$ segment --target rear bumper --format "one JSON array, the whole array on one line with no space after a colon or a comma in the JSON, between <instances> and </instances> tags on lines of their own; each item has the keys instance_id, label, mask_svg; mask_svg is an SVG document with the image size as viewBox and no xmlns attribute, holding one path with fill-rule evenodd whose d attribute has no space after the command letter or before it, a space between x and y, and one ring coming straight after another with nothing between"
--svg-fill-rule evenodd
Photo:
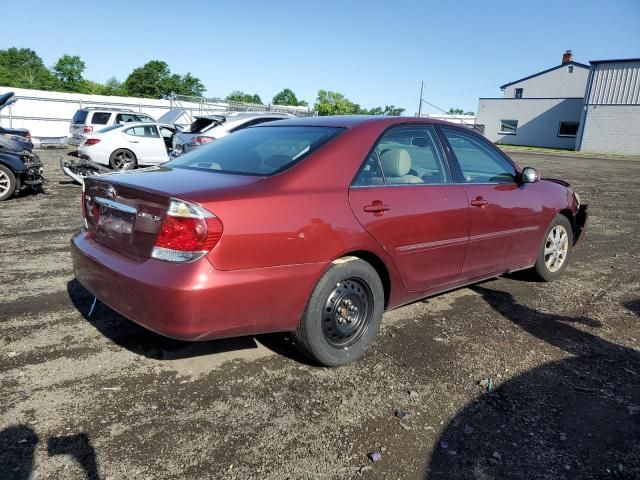
<instances>
[{"instance_id":1,"label":"rear bumper","mask_svg":"<svg viewBox=\"0 0 640 480\"><path fill-rule=\"evenodd\" d=\"M68 138L67 143L69 145L75 146L79 146L80 145L82 141L82 137L80 136L72 136Z\"/></svg>"},{"instance_id":2,"label":"rear bumper","mask_svg":"<svg viewBox=\"0 0 640 480\"><path fill-rule=\"evenodd\" d=\"M217 271L206 258L187 264L173 264L152 259L140 262L129 259L92 241L84 230L71 237L71 250L75 274L80 283L102 302L124 316L150 330L169 337L184 340L201 340L279 331L290 331L296 328L310 292L327 265L320 263L231 271Z\"/></svg>"}]
</instances>

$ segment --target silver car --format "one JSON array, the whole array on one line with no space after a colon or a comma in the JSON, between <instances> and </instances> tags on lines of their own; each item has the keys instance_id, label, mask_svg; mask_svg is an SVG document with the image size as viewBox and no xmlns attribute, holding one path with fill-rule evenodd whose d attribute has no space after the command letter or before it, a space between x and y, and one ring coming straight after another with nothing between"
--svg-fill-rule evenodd
<instances>
[{"instance_id":1,"label":"silver car","mask_svg":"<svg viewBox=\"0 0 640 480\"><path fill-rule=\"evenodd\" d=\"M78 110L72 118L69 131L70 131L71 137L68 142L71 145L78 146L81 144L84 135L96 132L102 129L116 124L134 122L155 123L156 121L148 115L128 109L107 108L99 107L86 107Z\"/></svg>"},{"instance_id":2,"label":"silver car","mask_svg":"<svg viewBox=\"0 0 640 480\"><path fill-rule=\"evenodd\" d=\"M173 139L173 150L171 154L172 159L176 157L193 150L200 146L225 136L229 134L251 126L272 121L285 119L293 117L292 115L280 113L268 112L234 112L232 113L225 113L196 117L194 121L187 131L181 132L176 134Z\"/></svg>"}]
</instances>

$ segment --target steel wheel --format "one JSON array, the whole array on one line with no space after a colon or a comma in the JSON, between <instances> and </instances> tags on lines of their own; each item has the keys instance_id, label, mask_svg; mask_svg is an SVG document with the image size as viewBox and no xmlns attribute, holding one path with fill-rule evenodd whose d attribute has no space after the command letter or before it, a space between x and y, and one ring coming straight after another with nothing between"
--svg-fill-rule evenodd
<instances>
[{"instance_id":1,"label":"steel wheel","mask_svg":"<svg viewBox=\"0 0 640 480\"><path fill-rule=\"evenodd\" d=\"M9 177L4 171L0 170L0 197L6 196L11 187L11 182Z\"/></svg>"},{"instance_id":2,"label":"steel wheel","mask_svg":"<svg viewBox=\"0 0 640 480\"><path fill-rule=\"evenodd\" d=\"M372 315L372 292L366 284L357 278L349 278L336 284L325 304L322 331L327 341L333 346L339 348L348 347L357 342L366 330Z\"/></svg>"},{"instance_id":3,"label":"steel wheel","mask_svg":"<svg viewBox=\"0 0 640 480\"><path fill-rule=\"evenodd\" d=\"M544 250L544 260L548 270L553 273L558 271L563 265L567 257L569 246L569 236L566 229L563 225L556 225L549 233L546 240Z\"/></svg>"}]
</instances>

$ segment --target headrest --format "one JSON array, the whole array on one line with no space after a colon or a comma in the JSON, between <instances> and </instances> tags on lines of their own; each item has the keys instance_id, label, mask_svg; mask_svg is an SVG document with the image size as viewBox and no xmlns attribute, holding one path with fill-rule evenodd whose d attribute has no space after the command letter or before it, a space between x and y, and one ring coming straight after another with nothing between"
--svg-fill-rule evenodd
<instances>
[{"instance_id":1,"label":"headrest","mask_svg":"<svg viewBox=\"0 0 640 480\"><path fill-rule=\"evenodd\" d=\"M386 176L396 177L400 177L408 174L411 169L412 162L410 154L406 149L400 148L392 148L381 152L380 159Z\"/></svg>"}]
</instances>

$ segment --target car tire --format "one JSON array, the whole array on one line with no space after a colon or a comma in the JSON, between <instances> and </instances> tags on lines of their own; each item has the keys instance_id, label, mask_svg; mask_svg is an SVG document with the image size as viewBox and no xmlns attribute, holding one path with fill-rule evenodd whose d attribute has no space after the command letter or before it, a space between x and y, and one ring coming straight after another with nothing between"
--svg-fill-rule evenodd
<instances>
[{"instance_id":1,"label":"car tire","mask_svg":"<svg viewBox=\"0 0 640 480\"><path fill-rule=\"evenodd\" d=\"M118 170L122 171L127 170L131 170L137 168L138 164L137 159L134 153L127 149L116 149L111 155L109 159L110 166L114 170Z\"/></svg>"},{"instance_id":2,"label":"car tire","mask_svg":"<svg viewBox=\"0 0 640 480\"><path fill-rule=\"evenodd\" d=\"M377 335L384 311L384 289L379 276L374 268L368 263L356 257L348 256L334 261L331 267L325 272L316 285L308 301L295 335L297 346L306 356L323 365L332 367L346 364L361 357Z\"/></svg>"},{"instance_id":3,"label":"car tire","mask_svg":"<svg viewBox=\"0 0 640 480\"><path fill-rule=\"evenodd\" d=\"M574 236L573 229L568 219L563 214L558 214L553 220L545 233L544 238L539 250L536 262L531 272L536 279L547 282L553 281L563 274L571 258Z\"/></svg>"},{"instance_id":4,"label":"car tire","mask_svg":"<svg viewBox=\"0 0 640 480\"><path fill-rule=\"evenodd\" d=\"M16 178L13 172L8 168L3 165L0 165L0 201L3 201L9 198L15 193L18 183Z\"/></svg>"}]
</instances>

